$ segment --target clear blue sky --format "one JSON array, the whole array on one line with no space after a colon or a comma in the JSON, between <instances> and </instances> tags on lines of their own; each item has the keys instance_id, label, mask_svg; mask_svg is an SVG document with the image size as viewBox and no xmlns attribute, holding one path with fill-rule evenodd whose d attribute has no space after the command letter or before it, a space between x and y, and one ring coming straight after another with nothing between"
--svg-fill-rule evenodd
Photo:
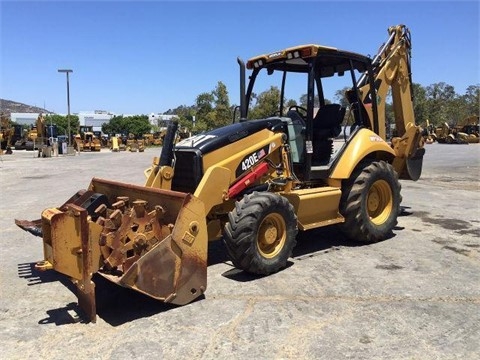
<instances>
[{"instance_id":1,"label":"clear blue sky","mask_svg":"<svg viewBox=\"0 0 480 360\"><path fill-rule=\"evenodd\" d=\"M100 109L120 113L157 113L182 105L193 105L198 94L211 91L220 80L227 86L232 104L238 104L239 85L237 55L243 59L300 44L316 43L373 56L388 36L387 27L403 23L411 29L413 47L412 54L413 81L425 86L441 81L451 85L462 95L468 86L480 83L479 34L479 1L352 1L239 1L235 2L169 1L61 1L0 1L0 68L0 97L46 108L59 113L66 113L66 76L57 72L58 68L71 68L70 84L71 112Z\"/></svg>"}]
</instances>

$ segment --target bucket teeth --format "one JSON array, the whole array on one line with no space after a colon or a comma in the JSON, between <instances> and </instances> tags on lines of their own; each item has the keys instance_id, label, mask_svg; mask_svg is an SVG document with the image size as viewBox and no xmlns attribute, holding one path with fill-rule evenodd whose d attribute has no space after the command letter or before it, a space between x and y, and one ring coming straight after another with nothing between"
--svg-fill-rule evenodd
<instances>
[{"instance_id":1,"label":"bucket teeth","mask_svg":"<svg viewBox=\"0 0 480 360\"><path fill-rule=\"evenodd\" d=\"M95 222L101 226L104 226L105 224L105 218L107 215L107 207L105 204L101 204L96 208L94 212L97 217L97 219Z\"/></svg>"},{"instance_id":2,"label":"bucket teeth","mask_svg":"<svg viewBox=\"0 0 480 360\"><path fill-rule=\"evenodd\" d=\"M107 208L108 207L104 204L100 204L94 211L97 216L106 216Z\"/></svg>"},{"instance_id":3,"label":"bucket teeth","mask_svg":"<svg viewBox=\"0 0 480 360\"><path fill-rule=\"evenodd\" d=\"M126 207L129 207L129 197L125 196L118 196L117 199L117 201L123 201Z\"/></svg>"},{"instance_id":4,"label":"bucket teeth","mask_svg":"<svg viewBox=\"0 0 480 360\"><path fill-rule=\"evenodd\" d=\"M115 229L120 227L122 222L122 217L123 215L121 210L120 209L116 209L110 216L109 219L112 223Z\"/></svg>"},{"instance_id":5,"label":"bucket teeth","mask_svg":"<svg viewBox=\"0 0 480 360\"><path fill-rule=\"evenodd\" d=\"M144 217L146 212L146 208L147 202L143 200L137 200L133 202L133 207L137 218L142 218Z\"/></svg>"},{"instance_id":6,"label":"bucket teeth","mask_svg":"<svg viewBox=\"0 0 480 360\"><path fill-rule=\"evenodd\" d=\"M111 205L114 209L122 211L122 212L125 211L126 205L124 201L122 200L120 200Z\"/></svg>"}]
</instances>

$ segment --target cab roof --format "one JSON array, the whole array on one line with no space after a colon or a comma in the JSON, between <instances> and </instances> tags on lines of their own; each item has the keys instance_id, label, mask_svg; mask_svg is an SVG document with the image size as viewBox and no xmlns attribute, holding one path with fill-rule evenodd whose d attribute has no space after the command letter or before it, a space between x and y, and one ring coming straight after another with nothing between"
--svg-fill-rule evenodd
<instances>
[{"instance_id":1,"label":"cab roof","mask_svg":"<svg viewBox=\"0 0 480 360\"><path fill-rule=\"evenodd\" d=\"M266 68L270 70L275 70L297 72L308 72L308 65L314 61L320 67L320 73L322 77L331 76L336 73L342 73L350 70L350 59L352 62L353 68L361 72L365 72L371 63L371 59L363 55L347 51L340 50L336 48L313 44L307 44L288 48L278 51L253 57L247 61L247 69L255 69Z\"/></svg>"}]
</instances>

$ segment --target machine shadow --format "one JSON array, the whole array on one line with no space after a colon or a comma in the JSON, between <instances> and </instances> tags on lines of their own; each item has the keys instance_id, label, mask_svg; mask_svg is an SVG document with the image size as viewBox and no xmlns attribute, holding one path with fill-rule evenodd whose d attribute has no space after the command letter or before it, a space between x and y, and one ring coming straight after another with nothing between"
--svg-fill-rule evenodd
<instances>
[{"instance_id":1,"label":"machine shadow","mask_svg":"<svg viewBox=\"0 0 480 360\"><path fill-rule=\"evenodd\" d=\"M311 256L319 252L324 252L341 246L350 247L356 247L366 245L361 243L349 240L342 234L336 225L330 225L332 226L323 227L302 232L299 232L297 236L297 244L293 251L292 258L301 258Z\"/></svg>"},{"instance_id":2,"label":"machine shadow","mask_svg":"<svg viewBox=\"0 0 480 360\"><path fill-rule=\"evenodd\" d=\"M289 261L283 271L294 265L294 260L303 260L317 255L320 253L325 253L331 250L336 250L341 247L358 247L372 245L354 241L348 239L342 234L337 225L333 225L305 231L300 231L296 237L297 243L293 251L292 256L293 262ZM266 276L251 274L233 267L221 275L234 281L243 282L253 281ZM222 256L222 258L216 258L215 261L220 262L225 262L229 261L227 253L217 250L218 256ZM394 232L389 236L380 242L390 239L396 236ZM395 228L395 232L404 228ZM224 244L216 246L220 248ZM228 265L233 266L230 261Z\"/></svg>"},{"instance_id":3,"label":"machine shadow","mask_svg":"<svg viewBox=\"0 0 480 360\"><path fill-rule=\"evenodd\" d=\"M63 285L67 285L67 283L71 283L70 281L60 274L56 272L52 271L40 271L35 268L36 263L22 263L17 265L18 277L26 280L28 286L38 285L43 283L47 283L56 281L60 281Z\"/></svg>"},{"instance_id":4,"label":"machine shadow","mask_svg":"<svg viewBox=\"0 0 480 360\"><path fill-rule=\"evenodd\" d=\"M95 297L97 309L97 316L101 318L112 326L117 326L133 320L153 315L177 307L176 305L166 304L135 291L116 285L99 275L94 275L92 280L94 281L96 290ZM76 295L76 287L66 276L54 271L40 271L35 268L35 263L22 263L17 265L19 278L26 279L28 286L38 285L58 281L74 294ZM72 302L61 308L46 310L48 316L40 320L38 324L46 324L65 325L75 323L88 323L88 322L77 302Z\"/></svg>"},{"instance_id":5,"label":"machine shadow","mask_svg":"<svg viewBox=\"0 0 480 360\"><path fill-rule=\"evenodd\" d=\"M96 296L97 316L114 327L138 319L151 316L177 308L177 305L167 304L138 292L112 283L96 273L92 278L95 284ZM297 244L293 251L292 260L288 262L286 269L294 264L295 260L303 260L331 250L336 250L340 247L355 247L368 245L349 240L338 230L337 226L334 225L298 233L297 238ZM223 240L209 242L207 267L222 263L232 267L221 275L236 282L247 282L256 280L265 276L251 274L233 267L228 257ZM35 263L18 264L18 276L27 280L29 286L56 281L59 281L76 295L76 287L68 278L54 271L39 271L35 269ZM85 318L77 303L71 303L62 308L47 310L48 317L40 320L38 324L49 324L64 325L78 322L86 324ZM202 295L193 302L202 300L206 297Z\"/></svg>"},{"instance_id":6,"label":"machine shadow","mask_svg":"<svg viewBox=\"0 0 480 360\"><path fill-rule=\"evenodd\" d=\"M111 282L99 275L94 275L93 279L96 286L96 294L97 316L101 318L106 322L113 326L118 326L131 321L161 313L178 307L177 305L167 304L136 291L122 287Z\"/></svg>"}]
</instances>

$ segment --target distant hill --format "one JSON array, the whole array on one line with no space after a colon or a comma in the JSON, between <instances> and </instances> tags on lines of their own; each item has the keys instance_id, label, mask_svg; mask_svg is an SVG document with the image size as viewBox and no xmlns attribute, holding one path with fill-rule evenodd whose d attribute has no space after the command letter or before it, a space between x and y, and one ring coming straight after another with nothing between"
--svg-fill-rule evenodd
<instances>
[{"instance_id":1,"label":"distant hill","mask_svg":"<svg viewBox=\"0 0 480 360\"><path fill-rule=\"evenodd\" d=\"M11 113L34 113L53 114L53 112L42 108L21 103L9 100L4 99L0 99L0 112L10 117Z\"/></svg>"}]
</instances>

